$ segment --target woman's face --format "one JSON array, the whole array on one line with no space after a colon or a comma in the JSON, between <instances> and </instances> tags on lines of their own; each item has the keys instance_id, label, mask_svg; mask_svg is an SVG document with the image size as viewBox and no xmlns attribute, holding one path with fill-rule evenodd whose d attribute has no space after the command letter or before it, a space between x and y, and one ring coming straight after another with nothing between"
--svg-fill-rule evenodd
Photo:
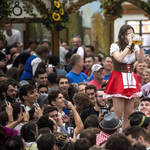
<instances>
[{"instance_id":1,"label":"woman's face","mask_svg":"<svg viewBox=\"0 0 150 150\"><path fill-rule=\"evenodd\" d=\"M49 52L43 52L41 55L42 58L46 60L47 56L48 58Z\"/></svg>"},{"instance_id":2,"label":"woman's face","mask_svg":"<svg viewBox=\"0 0 150 150\"><path fill-rule=\"evenodd\" d=\"M130 29L126 31L128 32L125 33L125 42L128 43L129 43L128 39L128 35L133 33L133 31L134 30Z\"/></svg>"},{"instance_id":3,"label":"woman's face","mask_svg":"<svg viewBox=\"0 0 150 150\"><path fill-rule=\"evenodd\" d=\"M146 84L149 82L150 82L150 74L146 72L143 72L142 79L143 77L143 83Z\"/></svg>"}]
</instances>

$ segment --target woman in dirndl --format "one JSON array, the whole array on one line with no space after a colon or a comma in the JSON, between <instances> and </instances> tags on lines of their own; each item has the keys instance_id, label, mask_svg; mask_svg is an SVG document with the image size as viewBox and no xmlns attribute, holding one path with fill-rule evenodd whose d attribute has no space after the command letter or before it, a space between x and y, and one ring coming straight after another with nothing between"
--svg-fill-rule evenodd
<instances>
[{"instance_id":1,"label":"woman in dirndl","mask_svg":"<svg viewBox=\"0 0 150 150\"><path fill-rule=\"evenodd\" d=\"M142 95L140 87L137 79L133 71L133 64L137 59L139 63L143 63L144 59L143 38L141 36L141 42L140 46L133 44L133 37L135 36L133 27L129 25L125 24L120 29L118 36L118 42L112 44L110 48L110 55L112 56L113 66L113 70L106 87L104 92L104 96L103 97L107 98L112 97L113 101L115 115L116 114L120 120L124 112L123 129L130 125L129 124L128 116L131 114L134 109L134 105L135 99L136 98L140 97Z\"/></svg>"}]
</instances>

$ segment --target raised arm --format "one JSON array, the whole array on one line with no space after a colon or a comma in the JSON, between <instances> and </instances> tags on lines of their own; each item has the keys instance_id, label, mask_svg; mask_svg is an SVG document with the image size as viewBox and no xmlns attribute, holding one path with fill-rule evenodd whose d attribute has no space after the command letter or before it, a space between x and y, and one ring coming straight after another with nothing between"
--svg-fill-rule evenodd
<instances>
[{"instance_id":1,"label":"raised arm","mask_svg":"<svg viewBox=\"0 0 150 150\"><path fill-rule=\"evenodd\" d=\"M143 39L142 37L141 44L139 46L140 48L141 49L135 52L136 56L137 59L139 63L143 63L145 58L144 55L144 50L143 43Z\"/></svg>"},{"instance_id":2,"label":"raised arm","mask_svg":"<svg viewBox=\"0 0 150 150\"><path fill-rule=\"evenodd\" d=\"M78 113L73 105L70 101L66 101L67 103L68 108L72 110L75 122L76 128L75 127L74 132L75 136L77 136L80 132L81 134L82 129L83 131L84 126L80 117Z\"/></svg>"}]
</instances>

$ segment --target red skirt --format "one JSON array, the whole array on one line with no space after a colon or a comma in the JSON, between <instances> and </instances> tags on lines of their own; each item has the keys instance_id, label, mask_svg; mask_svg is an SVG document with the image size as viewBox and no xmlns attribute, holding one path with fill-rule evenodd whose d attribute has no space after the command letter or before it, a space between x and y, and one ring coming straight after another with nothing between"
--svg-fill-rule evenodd
<instances>
[{"instance_id":1,"label":"red skirt","mask_svg":"<svg viewBox=\"0 0 150 150\"><path fill-rule=\"evenodd\" d=\"M135 84L136 88L128 88L124 89L123 80L122 73L120 72L112 71L112 73L107 83L107 85L105 89L103 97L107 98L110 97L120 97L124 98L129 99L136 97L140 97L142 94L137 78L133 72L133 74L135 79L136 85Z\"/></svg>"}]
</instances>

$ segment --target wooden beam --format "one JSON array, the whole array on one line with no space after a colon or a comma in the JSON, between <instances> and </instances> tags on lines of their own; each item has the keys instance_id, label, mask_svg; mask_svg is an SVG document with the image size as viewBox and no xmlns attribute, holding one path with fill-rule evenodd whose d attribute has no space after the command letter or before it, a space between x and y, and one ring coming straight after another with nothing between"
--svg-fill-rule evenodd
<instances>
[{"instance_id":1,"label":"wooden beam","mask_svg":"<svg viewBox=\"0 0 150 150\"><path fill-rule=\"evenodd\" d=\"M52 53L57 56L59 57L59 31L57 30L52 30Z\"/></svg>"},{"instance_id":2,"label":"wooden beam","mask_svg":"<svg viewBox=\"0 0 150 150\"><path fill-rule=\"evenodd\" d=\"M144 14L145 12L138 7L134 5L130 4L132 5L122 5L125 11L124 12L125 16L127 14Z\"/></svg>"},{"instance_id":3,"label":"wooden beam","mask_svg":"<svg viewBox=\"0 0 150 150\"><path fill-rule=\"evenodd\" d=\"M15 23L42 23L42 18L10 18L9 20L3 19L0 20L1 23L10 23L8 22Z\"/></svg>"},{"instance_id":4,"label":"wooden beam","mask_svg":"<svg viewBox=\"0 0 150 150\"><path fill-rule=\"evenodd\" d=\"M108 47L107 54L109 54L110 50L110 46L114 41L114 22L118 17L119 16L115 16L107 15L106 14L104 15L107 21L108 31Z\"/></svg>"}]
</instances>

